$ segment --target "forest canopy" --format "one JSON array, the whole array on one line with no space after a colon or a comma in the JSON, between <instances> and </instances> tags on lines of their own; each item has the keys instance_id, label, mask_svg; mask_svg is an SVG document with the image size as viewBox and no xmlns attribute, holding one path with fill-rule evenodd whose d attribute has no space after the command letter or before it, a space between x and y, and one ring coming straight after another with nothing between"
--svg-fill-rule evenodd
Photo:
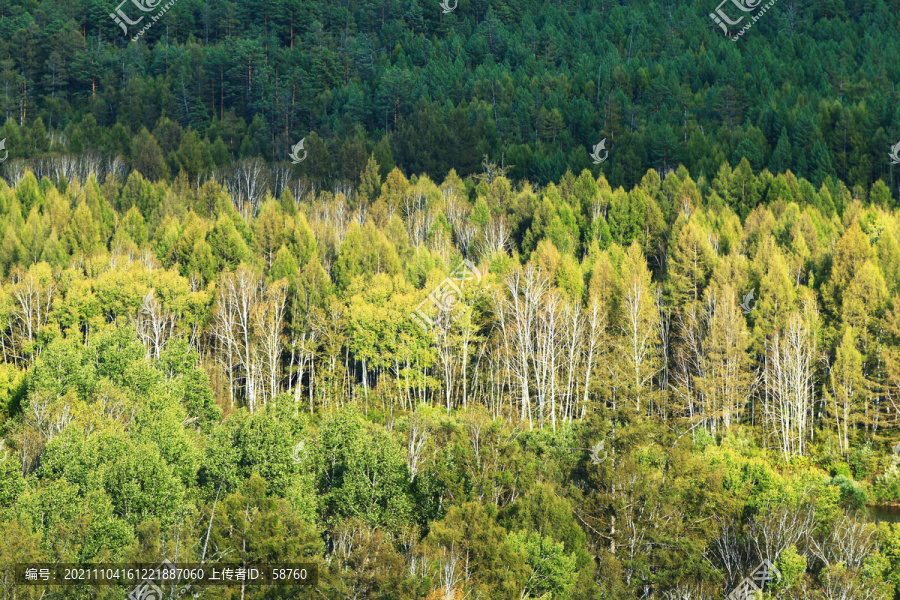
<instances>
[{"instance_id":1,"label":"forest canopy","mask_svg":"<svg viewBox=\"0 0 900 600\"><path fill-rule=\"evenodd\" d=\"M866 190L880 178L899 196L887 150L900 140L900 54L896 0L836 0L811 4L783 0L735 44L708 18L714 3L558 2L460 0L456 9L445 14L435 1L391 0L345 2L281 0L221 1L179 0L136 42L109 17L112 7L99 0L5 2L0 17L0 113L8 124L2 131L12 159L89 151L120 160L152 180L174 177L183 170L189 179L251 157L287 164L290 149L303 138L310 157L296 168L325 187L356 180L374 150L384 178L393 167L440 181L452 168L463 177L479 172L482 155L510 167L509 176L544 185L592 166L589 150L604 138L611 155L601 168L612 187L632 188L650 167L664 172L683 163L695 178L713 178L724 161L734 168L746 157L754 171L793 172L818 188L829 176Z\"/></svg>"},{"instance_id":2,"label":"forest canopy","mask_svg":"<svg viewBox=\"0 0 900 600\"><path fill-rule=\"evenodd\" d=\"M900 600L900 194L890 153L900 139L900 2L829 0L810 6L782 0L737 41L723 36L706 3L528 2L461 0L452 11L418 0L200 2L178 0L134 42L111 17L107 1L4 2L0 8L0 176L0 553L2 598L122 598L125 587L16 587L12 568L20 563L315 563L318 587L193 587L191 597L437 600L707 600L727 596L763 564L778 570L766 598Z\"/></svg>"},{"instance_id":3,"label":"forest canopy","mask_svg":"<svg viewBox=\"0 0 900 600\"><path fill-rule=\"evenodd\" d=\"M335 195L295 178L252 211L213 179L193 188L185 177L152 183L139 174L50 180L27 171L12 187L0 181L0 268L1 419L8 458L2 463L1 528L22 542L5 550L4 562L149 560L177 554L180 560L318 561L322 594L433 599L471 592L494 598L640 597L642 590L707 599L735 586L759 562L774 557L790 593L861 590L872 598L894 598L900 528L869 523L865 505L895 502L900 492L900 460L892 450L900 416L900 216L881 181L857 198L842 182L814 185L792 173L755 175L747 160L695 182L684 166L661 180L653 169L627 192L585 170L540 188L508 178L487 160L478 178L405 176L395 167L383 182L373 155L354 186ZM472 270L454 289L462 261Z\"/></svg>"}]
</instances>

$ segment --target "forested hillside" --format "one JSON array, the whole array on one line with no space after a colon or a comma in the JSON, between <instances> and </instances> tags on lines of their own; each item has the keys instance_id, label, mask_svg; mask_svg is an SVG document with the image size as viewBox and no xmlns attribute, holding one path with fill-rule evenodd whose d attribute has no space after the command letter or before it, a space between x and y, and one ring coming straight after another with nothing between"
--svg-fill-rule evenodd
<instances>
[{"instance_id":1,"label":"forested hillside","mask_svg":"<svg viewBox=\"0 0 900 600\"><path fill-rule=\"evenodd\" d=\"M435 600L708 600L725 597L767 559L779 570L765 596L801 600L900 600L900 294L900 188L889 152L900 140L900 0L780 1L735 42L708 17L716 3L528 2L462 0L451 10L429 0L176 2L135 41L107 1L0 2L0 220L0 593L4 599L123 599L130 587L17 587L12 570L17 563L317 563L317 588L196 587L177 597ZM602 163L588 154L603 139Z\"/></svg>"},{"instance_id":2,"label":"forested hillside","mask_svg":"<svg viewBox=\"0 0 900 600\"><path fill-rule=\"evenodd\" d=\"M683 167L662 181L653 170L628 192L584 171L536 191L527 182L514 185L488 162L478 181L450 174L441 183L392 171L383 183L374 157L349 193L313 192L294 181L246 220L227 191L212 179L193 189L185 178L152 184L135 171L126 178L37 180L29 170L12 188L0 182L2 293L2 396L6 446L0 498L5 564L26 561L224 560L318 560L325 597L433 598L444 597L521 598L719 597L764 558L777 558L790 598L893 597L900 564L900 527L867 525L866 502L895 502L900 492L900 460L890 451L900 416L900 219L882 183L858 199L841 183L816 188L791 173L754 175L747 162L698 184ZM441 283L465 256L477 270L456 292ZM82 597L116 597L116 589L100 588ZM426 302L435 288L445 309ZM418 308L432 327L411 315Z\"/></svg>"},{"instance_id":3,"label":"forested hillside","mask_svg":"<svg viewBox=\"0 0 900 600\"><path fill-rule=\"evenodd\" d=\"M791 171L819 187L828 175L866 189L880 178L897 190L886 151L900 140L900 25L898 0L830 0L812 3L783 0L734 44L709 17L717 2L559 2L463 0L446 15L436 0L272 0L222 1L180 0L135 43L109 16L116 6L104 0L16 0L0 6L0 114L25 129L3 129L11 158L89 150L124 160L150 178L175 176L183 169L191 181L207 169L229 168L237 160L255 157L286 163L289 149L305 136L309 157L299 169L327 185L355 181L373 148L385 175L396 164L405 174L418 173L440 181L452 167L463 177L478 172L482 154L511 166L510 177L545 184L590 166L589 148L607 137L610 154L603 171L613 187L636 185L647 170L686 165L694 178L715 176L723 161L734 167L746 156L755 170Z\"/></svg>"}]
</instances>

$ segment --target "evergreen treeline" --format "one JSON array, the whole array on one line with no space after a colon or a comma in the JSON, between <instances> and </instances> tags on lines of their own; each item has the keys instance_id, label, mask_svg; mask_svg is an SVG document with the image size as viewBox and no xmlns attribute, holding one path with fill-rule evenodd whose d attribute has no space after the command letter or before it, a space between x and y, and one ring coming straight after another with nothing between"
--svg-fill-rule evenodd
<instances>
[{"instance_id":1,"label":"evergreen treeline","mask_svg":"<svg viewBox=\"0 0 900 600\"><path fill-rule=\"evenodd\" d=\"M864 191L830 179L818 188L791 173L755 175L747 159L695 181L684 166L661 180L653 169L628 191L584 170L541 188L508 179L502 166L486 161L477 176L461 179L453 170L439 183L392 169L384 180L374 155L351 186L319 192L304 179L287 179L276 197L266 183L256 212L212 178L196 187L185 176L154 182L109 168L104 179L20 174L14 188L0 181L0 352L0 401L4 445L0 457L0 556L0 588L6 598L40 597L40 588L13 588L12 565L19 562L316 561L322 574L317 590L246 588L245 597L455 599L720 598L766 558L779 567L784 598L896 598L900 575L900 525L870 524L865 505L900 499L900 458L891 451L900 414L900 215L881 181ZM48 588L46 598L119 598L127 589ZM455 291L442 283L465 257L484 275ZM229 598L242 591L206 588L198 597ZM434 289L450 310L420 305ZM421 306L433 324L425 330L409 314ZM72 170L99 165L87 155Z\"/></svg>"},{"instance_id":2,"label":"evergreen treeline","mask_svg":"<svg viewBox=\"0 0 900 600\"><path fill-rule=\"evenodd\" d=\"M150 179L174 177L183 169L189 178L252 157L286 163L289 149L303 137L310 157L298 168L321 185L355 180L373 150L386 175L393 166L439 179L453 168L463 177L478 172L481 155L510 167L510 176L544 185L590 166L589 149L606 137L611 156L602 169L613 187L633 187L650 167L661 171L684 163L694 177L713 178L723 161L735 168L745 156L754 170L791 171L819 186L830 176L867 190L879 177L898 195L888 150L900 140L900 25L898 0L830 0L809 4L793 0L781 1L735 44L708 16L717 3L557 2L461 0L453 12L445 14L436 0L390 0L343 2L284 0L180 0L135 43L109 16L114 7L105 0L48 1L16 0L0 7L0 114L13 122L2 131L12 158L91 150L120 159Z\"/></svg>"}]
</instances>

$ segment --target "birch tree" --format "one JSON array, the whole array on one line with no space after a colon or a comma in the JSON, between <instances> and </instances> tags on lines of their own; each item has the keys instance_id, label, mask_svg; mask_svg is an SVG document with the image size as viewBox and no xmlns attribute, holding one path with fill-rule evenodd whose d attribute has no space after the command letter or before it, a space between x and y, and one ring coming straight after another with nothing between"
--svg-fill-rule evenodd
<instances>
[{"instance_id":1,"label":"birch tree","mask_svg":"<svg viewBox=\"0 0 900 600\"><path fill-rule=\"evenodd\" d=\"M641 413L643 403L646 410L650 410L652 380L658 370L656 335L659 315L656 309L654 291L650 273L642 251L635 241L627 250L622 268L623 290L620 319L622 360L628 373L630 398L636 412Z\"/></svg>"},{"instance_id":2,"label":"birch tree","mask_svg":"<svg viewBox=\"0 0 900 600\"><path fill-rule=\"evenodd\" d=\"M59 290L59 284L50 267L45 262L30 266L26 272L18 269L13 272L11 293L13 306L12 311L14 325L17 332L17 337L22 345L23 354L33 354L36 350L34 345L41 331L48 323L55 298Z\"/></svg>"},{"instance_id":3,"label":"birch tree","mask_svg":"<svg viewBox=\"0 0 900 600\"><path fill-rule=\"evenodd\" d=\"M262 294L261 301L253 308L253 317L254 337L259 340L267 386L266 398L273 398L281 392L281 358L283 350L284 329L287 295L287 283L282 279L267 286Z\"/></svg>"},{"instance_id":4,"label":"birch tree","mask_svg":"<svg viewBox=\"0 0 900 600\"><path fill-rule=\"evenodd\" d=\"M815 334L818 317L817 308L808 301L802 311L794 311L788 315L786 325L775 331L765 343L763 409L768 433L785 459L804 454L811 427L813 397L815 381L813 368L817 349Z\"/></svg>"},{"instance_id":5,"label":"birch tree","mask_svg":"<svg viewBox=\"0 0 900 600\"><path fill-rule=\"evenodd\" d=\"M160 301L155 295L155 290L151 289L144 297L137 315L133 320L134 325L139 337L147 350L148 356L154 359L159 359L161 350L174 333L175 321L175 315L165 309Z\"/></svg>"},{"instance_id":6,"label":"birch tree","mask_svg":"<svg viewBox=\"0 0 900 600\"><path fill-rule=\"evenodd\" d=\"M229 375L233 389L236 371L243 381L246 401L251 412L256 410L258 399L260 362L258 358L254 327L254 309L264 295L264 283L257 273L242 264L232 273L227 273L222 276L216 298L214 313L214 332L227 358L224 366ZM232 388L232 401L234 396Z\"/></svg>"}]
</instances>

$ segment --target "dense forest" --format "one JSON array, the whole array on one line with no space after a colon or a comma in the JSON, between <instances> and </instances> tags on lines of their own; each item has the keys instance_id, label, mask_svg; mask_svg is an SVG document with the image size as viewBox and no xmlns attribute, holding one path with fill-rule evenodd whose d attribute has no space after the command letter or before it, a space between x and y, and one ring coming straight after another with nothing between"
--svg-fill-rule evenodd
<instances>
[{"instance_id":1,"label":"dense forest","mask_svg":"<svg viewBox=\"0 0 900 600\"><path fill-rule=\"evenodd\" d=\"M881 182L858 199L841 183L814 188L791 173L755 175L745 159L735 171L725 163L714 180L695 182L683 166L662 181L652 169L628 192L584 171L537 191L525 181L515 186L488 161L479 177L462 180L452 171L441 184L392 170L383 183L374 157L349 193L314 192L295 180L246 220L227 191L212 179L193 189L185 177L153 183L139 175L50 181L26 171L13 188L0 181L2 223L0 309L5 448L0 485L5 564L41 559L49 562L175 560L320 561L324 597L385 598L714 598L736 584L757 562L776 558L788 598L892 598L900 580L900 525L870 525L865 504L896 502L900 494L900 456L891 450L900 419L900 216ZM424 303L465 256L481 275L442 295L443 309ZM114 588L98 588L79 597L116 597ZM208 588L202 597L230 597ZM426 312L428 327L410 313Z\"/></svg>"},{"instance_id":2,"label":"dense forest","mask_svg":"<svg viewBox=\"0 0 900 600\"><path fill-rule=\"evenodd\" d=\"M13 566L22 563L316 563L317 587L193 587L182 597L437 600L709 600L727 595L766 560L779 569L765 596L799 600L899 600L900 596L900 187L889 152L900 139L900 1L781 0L735 43L709 17L715 3L531 2L461 0L452 11L418 0L204 2L179 0L135 42L109 15L116 7L98 0L0 2L0 182L0 591L4 599L123 598L131 588L16 586ZM588 153L603 139L609 154L600 165ZM288 154L302 140L301 162Z\"/></svg>"},{"instance_id":3,"label":"dense forest","mask_svg":"<svg viewBox=\"0 0 900 600\"><path fill-rule=\"evenodd\" d=\"M664 2L459 0L457 9L445 14L435 0L271 0L223 1L180 0L135 43L109 16L116 7L105 0L13 0L0 5L0 115L18 125L1 131L12 158L89 151L120 158L150 179L174 177L183 169L191 181L256 156L275 163L287 162L289 149L303 137L310 157L299 168L325 186L355 181L373 150L385 176L394 167L440 180L453 168L462 178L479 172L482 155L510 168L510 177L543 185L590 167L589 149L606 137L611 156L602 168L612 187L632 188L650 167L663 173L683 163L695 178L713 178L724 161L735 168L744 156L755 171L792 172L819 187L830 176L866 190L880 178L896 193L898 182L886 152L900 140L900 45L897 0L782 0L734 44L709 17L716 2Z\"/></svg>"}]
</instances>

